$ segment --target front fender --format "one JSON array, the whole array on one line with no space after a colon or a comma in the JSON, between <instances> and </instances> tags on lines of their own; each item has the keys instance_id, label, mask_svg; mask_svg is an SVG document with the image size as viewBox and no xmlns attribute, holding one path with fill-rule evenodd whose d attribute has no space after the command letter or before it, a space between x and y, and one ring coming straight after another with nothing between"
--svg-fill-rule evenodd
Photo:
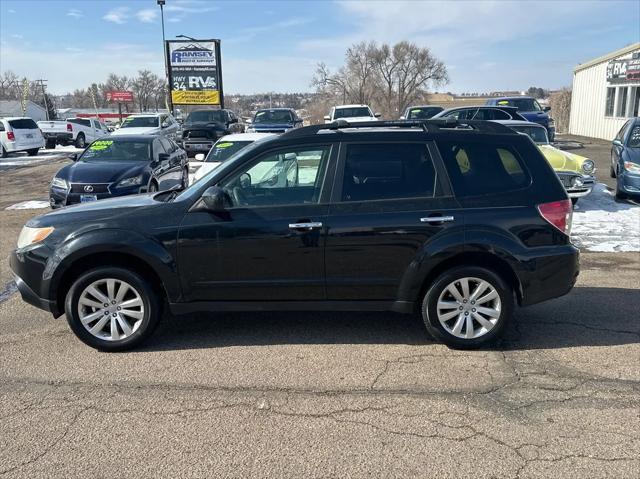
<instances>
[{"instance_id":1,"label":"front fender","mask_svg":"<svg viewBox=\"0 0 640 479\"><path fill-rule=\"evenodd\" d=\"M45 288L49 290L49 297L54 300L57 296L57 288L65 274L74 264L89 256L102 253L109 254L123 254L132 256L140 260L153 270L160 279L171 302L179 299L181 295L181 290L178 278L177 264L174 257L162 242L136 232L119 229L95 229L71 237L56 248L48 260L43 273L43 281Z\"/></svg>"}]
</instances>

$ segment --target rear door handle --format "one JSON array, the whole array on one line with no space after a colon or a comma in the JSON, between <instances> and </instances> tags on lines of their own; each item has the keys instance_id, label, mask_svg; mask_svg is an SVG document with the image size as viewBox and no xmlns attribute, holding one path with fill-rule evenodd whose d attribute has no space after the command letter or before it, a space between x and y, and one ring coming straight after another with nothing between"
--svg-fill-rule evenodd
<instances>
[{"instance_id":1,"label":"rear door handle","mask_svg":"<svg viewBox=\"0 0 640 479\"><path fill-rule=\"evenodd\" d=\"M320 222L304 222L300 223L291 223L289 224L289 228L295 230L307 230L309 231L322 228L323 224Z\"/></svg>"},{"instance_id":2,"label":"rear door handle","mask_svg":"<svg viewBox=\"0 0 640 479\"><path fill-rule=\"evenodd\" d=\"M429 216L431 217L426 217L420 218L420 222L425 223L432 223L451 222L455 220L454 216Z\"/></svg>"}]
</instances>

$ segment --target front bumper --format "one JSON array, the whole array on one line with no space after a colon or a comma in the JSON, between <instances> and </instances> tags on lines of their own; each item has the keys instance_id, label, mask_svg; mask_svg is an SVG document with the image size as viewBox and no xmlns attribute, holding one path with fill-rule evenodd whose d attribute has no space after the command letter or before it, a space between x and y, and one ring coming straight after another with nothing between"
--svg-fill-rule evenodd
<instances>
[{"instance_id":1,"label":"front bumper","mask_svg":"<svg viewBox=\"0 0 640 479\"><path fill-rule=\"evenodd\" d=\"M67 190L56 188L50 188L49 198L50 206L54 209L62 207L81 203L81 197L84 195L80 193L72 193ZM99 193L87 193L87 194L96 196L96 200L99 200L111 198L138 194L146 192L146 186L142 187L138 185L122 188L114 188L107 192Z\"/></svg>"},{"instance_id":2,"label":"front bumper","mask_svg":"<svg viewBox=\"0 0 640 479\"><path fill-rule=\"evenodd\" d=\"M624 193L630 195L636 196L640 196L640 175L629 174L626 170L621 173L617 176L618 185L618 189Z\"/></svg>"},{"instance_id":3,"label":"front bumper","mask_svg":"<svg viewBox=\"0 0 640 479\"><path fill-rule=\"evenodd\" d=\"M10 256L10 267L14 274L17 287L24 301L38 308L49 312L55 317L61 316L62 312L57 303L53 298L47 297L49 282L45 279L46 271L46 266L49 256L53 254L52 250L43 244L39 244L22 250L14 250Z\"/></svg>"},{"instance_id":4,"label":"front bumper","mask_svg":"<svg viewBox=\"0 0 640 479\"><path fill-rule=\"evenodd\" d=\"M590 194L596 182L596 177L592 175L584 175L573 172L556 172L567 193L570 198L580 198Z\"/></svg>"}]
</instances>

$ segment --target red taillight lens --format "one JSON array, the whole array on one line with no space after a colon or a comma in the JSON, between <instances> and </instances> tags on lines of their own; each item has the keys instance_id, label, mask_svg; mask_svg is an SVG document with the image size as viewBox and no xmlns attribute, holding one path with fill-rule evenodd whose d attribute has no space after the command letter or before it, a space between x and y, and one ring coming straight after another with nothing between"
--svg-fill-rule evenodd
<instances>
[{"instance_id":1,"label":"red taillight lens","mask_svg":"<svg viewBox=\"0 0 640 479\"><path fill-rule=\"evenodd\" d=\"M67 127L66 128L68 132L72 132L72 125L69 123L67 123Z\"/></svg>"},{"instance_id":2,"label":"red taillight lens","mask_svg":"<svg viewBox=\"0 0 640 479\"><path fill-rule=\"evenodd\" d=\"M7 133L7 137L8 141L15 141L15 136L13 132L12 131L8 131Z\"/></svg>"},{"instance_id":3,"label":"red taillight lens","mask_svg":"<svg viewBox=\"0 0 640 479\"><path fill-rule=\"evenodd\" d=\"M552 225L562 232L569 235L570 233L573 209L571 200L570 199L541 204L537 206L538 210L543 218Z\"/></svg>"}]
</instances>

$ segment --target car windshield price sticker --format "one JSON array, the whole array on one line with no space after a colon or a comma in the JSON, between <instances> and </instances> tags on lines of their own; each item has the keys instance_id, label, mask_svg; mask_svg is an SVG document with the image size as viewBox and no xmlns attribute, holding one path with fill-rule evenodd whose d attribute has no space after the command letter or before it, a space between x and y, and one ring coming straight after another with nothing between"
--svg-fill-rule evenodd
<instances>
[{"instance_id":1,"label":"car windshield price sticker","mask_svg":"<svg viewBox=\"0 0 640 479\"><path fill-rule=\"evenodd\" d=\"M105 150L109 148L113 143L113 141L111 140L99 140L95 142L90 146L89 150L96 151Z\"/></svg>"},{"instance_id":2,"label":"car windshield price sticker","mask_svg":"<svg viewBox=\"0 0 640 479\"><path fill-rule=\"evenodd\" d=\"M174 104L197 105L220 105L220 85L218 56L219 46L217 41L169 41L167 50L171 90L171 99Z\"/></svg>"}]
</instances>

